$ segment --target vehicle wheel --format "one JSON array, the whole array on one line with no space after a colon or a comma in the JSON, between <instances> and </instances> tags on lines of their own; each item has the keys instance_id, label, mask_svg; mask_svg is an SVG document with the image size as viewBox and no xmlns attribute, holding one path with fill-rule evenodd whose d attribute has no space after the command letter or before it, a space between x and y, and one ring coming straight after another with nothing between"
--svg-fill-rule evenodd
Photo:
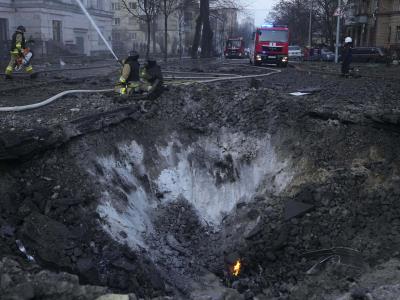
<instances>
[{"instance_id":1,"label":"vehicle wheel","mask_svg":"<svg viewBox=\"0 0 400 300\"><path fill-rule=\"evenodd\" d=\"M257 66L261 66L261 63L259 62L255 62L254 65Z\"/></svg>"}]
</instances>

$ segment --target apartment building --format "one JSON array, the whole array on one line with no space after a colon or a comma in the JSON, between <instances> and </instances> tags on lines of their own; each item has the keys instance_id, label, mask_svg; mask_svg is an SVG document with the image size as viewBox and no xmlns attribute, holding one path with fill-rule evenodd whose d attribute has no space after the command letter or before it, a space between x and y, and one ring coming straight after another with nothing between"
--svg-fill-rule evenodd
<instances>
[{"instance_id":1,"label":"apartment building","mask_svg":"<svg viewBox=\"0 0 400 300\"><path fill-rule=\"evenodd\" d=\"M24 25L27 29L26 37L35 40L35 55L41 55L51 54L54 52L61 52L79 54L93 55L103 53L107 50L106 46L81 10L77 4L76 0L20 0L16 1L8 0L0 0L0 44L6 45L18 25ZM111 5L109 0L82 0L82 2L96 22L106 38L111 42L113 14L110 10Z\"/></svg>"},{"instance_id":2,"label":"apartment building","mask_svg":"<svg viewBox=\"0 0 400 300\"><path fill-rule=\"evenodd\" d=\"M111 0L111 6L114 16L112 30L113 47L116 52L121 53L127 53L129 50L134 49L145 54L147 41L147 25L143 18L135 15L141 12L137 10L137 1L125 1L131 11L136 12L133 16L120 0ZM189 46L189 41L191 41L194 28L195 20L197 16L198 6L194 1L186 1L182 7L171 14L168 19L168 52L176 55L181 47L185 51ZM159 53L164 51L164 16L160 13L152 23L150 36L151 42L151 52Z\"/></svg>"},{"instance_id":3,"label":"apartment building","mask_svg":"<svg viewBox=\"0 0 400 300\"><path fill-rule=\"evenodd\" d=\"M211 8L210 13L210 21L212 30L214 34L213 39L214 47L218 55L222 55L226 42L229 37L237 36L238 24L238 10L234 8L222 8L218 7L216 8Z\"/></svg>"},{"instance_id":4,"label":"apartment building","mask_svg":"<svg viewBox=\"0 0 400 300\"><path fill-rule=\"evenodd\" d=\"M348 8L348 15L346 19L346 33L352 37L356 46L373 46L382 47L389 49L393 52L399 51L400 47L400 0L355 0L349 1Z\"/></svg>"}]
</instances>

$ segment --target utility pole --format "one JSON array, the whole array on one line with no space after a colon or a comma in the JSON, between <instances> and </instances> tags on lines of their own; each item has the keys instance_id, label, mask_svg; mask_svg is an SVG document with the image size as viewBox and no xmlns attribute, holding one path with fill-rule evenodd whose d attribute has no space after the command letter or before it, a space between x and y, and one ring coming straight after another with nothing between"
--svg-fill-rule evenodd
<instances>
[{"instance_id":1,"label":"utility pole","mask_svg":"<svg viewBox=\"0 0 400 300\"><path fill-rule=\"evenodd\" d=\"M312 12L313 0L310 0L309 4L310 2L311 6L310 4L309 19L309 27L308 44L311 49L312 43Z\"/></svg>"},{"instance_id":2,"label":"utility pole","mask_svg":"<svg viewBox=\"0 0 400 300\"><path fill-rule=\"evenodd\" d=\"M340 23L342 11L341 10L341 0L338 0L337 16L337 20L336 37L335 55L335 63L338 63L339 51L340 33Z\"/></svg>"}]
</instances>

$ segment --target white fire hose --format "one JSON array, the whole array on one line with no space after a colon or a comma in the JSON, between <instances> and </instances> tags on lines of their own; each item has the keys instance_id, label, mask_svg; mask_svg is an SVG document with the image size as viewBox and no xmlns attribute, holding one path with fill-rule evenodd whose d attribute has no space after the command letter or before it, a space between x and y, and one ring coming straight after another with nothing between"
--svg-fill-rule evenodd
<instances>
[{"instance_id":1,"label":"white fire hose","mask_svg":"<svg viewBox=\"0 0 400 300\"><path fill-rule=\"evenodd\" d=\"M16 112L35 109L42 107L51 103L64 96L69 94L84 93L101 93L114 91L114 89L105 89L101 90L70 90L62 92L48 99L38 103L27 105L22 106L6 107L0 107L0 112Z\"/></svg>"},{"instance_id":2,"label":"white fire hose","mask_svg":"<svg viewBox=\"0 0 400 300\"><path fill-rule=\"evenodd\" d=\"M111 92L115 89L104 89L102 90L70 90L62 92L48 99L38 103L28 105L9 107L0 107L0 112L17 112L36 109L47 105L61 98L66 95L72 94L83 93L100 93ZM255 75L247 75L243 76L241 75L233 74L229 77L214 78L210 79L210 77L204 77L205 80L190 80L190 82L174 84L177 85L188 85L196 83L210 83L224 81L232 81L234 80L245 79L263 77L272 75L282 72L279 70L268 68L264 68L262 69L273 71L268 73Z\"/></svg>"},{"instance_id":3,"label":"white fire hose","mask_svg":"<svg viewBox=\"0 0 400 300\"><path fill-rule=\"evenodd\" d=\"M238 77L228 77L211 79L195 82L198 83L210 83L224 81L228 80L231 81L242 79L248 79L253 78L264 77L279 73L282 72L279 70L273 70L273 72L265 73L266 74L250 75L246 75ZM182 85L188 85L193 83L191 82L189 83L185 83Z\"/></svg>"}]
</instances>

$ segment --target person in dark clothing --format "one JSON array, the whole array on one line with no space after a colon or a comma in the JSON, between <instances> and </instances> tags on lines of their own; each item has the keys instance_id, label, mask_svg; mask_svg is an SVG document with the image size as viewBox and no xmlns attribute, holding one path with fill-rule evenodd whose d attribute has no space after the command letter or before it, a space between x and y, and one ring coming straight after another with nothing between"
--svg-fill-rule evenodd
<instances>
[{"instance_id":1,"label":"person in dark clothing","mask_svg":"<svg viewBox=\"0 0 400 300\"><path fill-rule=\"evenodd\" d=\"M32 57L32 54L29 48L26 47L26 40L24 35L26 31L25 27L21 25L17 27L16 32L13 34L10 52L11 56L10 61L5 71L5 79L12 79L12 74L15 67L17 67L19 62L25 67L25 71L33 78L35 77L33 73L33 68L30 62Z\"/></svg>"},{"instance_id":2,"label":"person in dark clothing","mask_svg":"<svg viewBox=\"0 0 400 300\"><path fill-rule=\"evenodd\" d=\"M140 82L141 80L140 89L141 91L150 94L154 93L157 94L161 92L163 88L163 77L162 73L161 68L157 63L155 59L149 58L144 66L140 72Z\"/></svg>"},{"instance_id":3,"label":"person in dark clothing","mask_svg":"<svg viewBox=\"0 0 400 300\"><path fill-rule=\"evenodd\" d=\"M350 74L350 66L352 62L352 38L350 37L346 37L344 46L342 50L342 66L341 70L342 76L348 77Z\"/></svg>"},{"instance_id":4,"label":"person in dark clothing","mask_svg":"<svg viewBox=\"0 0 400 300\"><path fill-rule=\"evenodd\" d=\"M129 95L135 92L140 92L140 78L139 74L140 70L140 65L138 61L140 55L135 51L130 51L128 58L121 63L122 65L121 75L119 80L115 87L115 92L121 95Z\"/></svg>"}]
</instances>

